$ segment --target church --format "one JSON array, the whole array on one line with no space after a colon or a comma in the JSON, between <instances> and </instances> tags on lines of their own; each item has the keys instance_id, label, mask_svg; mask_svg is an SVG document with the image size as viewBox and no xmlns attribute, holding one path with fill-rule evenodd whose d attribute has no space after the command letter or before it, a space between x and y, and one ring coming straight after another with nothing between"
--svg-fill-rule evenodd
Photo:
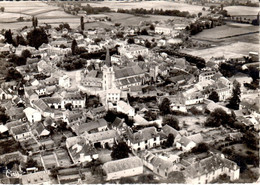
<instances>
[{"instance_id":1,"label":"church","mask_svg":"<svg viewBox=\"0 0 260 185\"><path fill-rule=\"evenodd\" d=\"M131 66L118 69L116 69L113 65L112 67L111 58L108 49L106 55L105 63L102 70L103 74L103 78L102 83L103 90L115 89L116 88L121 90L128 91L131 86L138 86L142 85L144 81L145 73L139 66L138 64Z\"/></svg>"}]
</instances>

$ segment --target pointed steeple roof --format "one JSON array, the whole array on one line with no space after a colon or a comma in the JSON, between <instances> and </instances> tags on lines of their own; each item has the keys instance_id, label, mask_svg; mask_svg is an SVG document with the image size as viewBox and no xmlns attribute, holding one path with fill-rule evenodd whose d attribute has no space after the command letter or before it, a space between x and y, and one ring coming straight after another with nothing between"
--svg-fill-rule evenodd
<instances>
[{"instance_id":1,"label":"pointed steeple roof","mask_svg":"<svg viewBox=\"0 0 260 185\"><path fill-rule=\"evenodd\" d=\"M105 64L107 67L111 67L112 66L111 59L108 47L106 50L107 50L106 55Z\"/></svg>"}]
</instances>

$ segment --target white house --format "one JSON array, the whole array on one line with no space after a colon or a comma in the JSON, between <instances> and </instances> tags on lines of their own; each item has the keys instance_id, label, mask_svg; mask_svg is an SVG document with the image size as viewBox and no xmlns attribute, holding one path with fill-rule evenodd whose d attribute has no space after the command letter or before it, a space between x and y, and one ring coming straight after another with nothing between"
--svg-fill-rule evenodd
<instances>
[{"instance_id":1,"label":"white house","mask_svg":"<svg viewBox=\"0 0 260 185\"><path fill-rule=\"evenodd\" d=\"M84 108L85 106L85 101L86 101L85 97L78 92L65 92L63 93L62 94L61 108L64 109L65 109L65 105L68 103L71 103L73 108Z\"/></svg>"},{"instance_id":2,"label":"white house","mask_svg":"<svg viewBox=\"0 0 260 185\"><path fill-rule=\"evenodd\" d=\"M142 157L141 158L144 165L145 166L156 174L159 175L164 178L167 178L169 173L173 171L175 169L173 163L172 163L167 160L163 159L158 156L155 155L148 151L145 151L142 155Z\"/></svg>"},{"instance_id":3,"label":"white house","mask_svg":"<svg viewBox=\"0 0 260 185\"><path fill-rule=\"evenodd\" d=\"M41 113L35 109L31 108L32 107L28 107L22 111L24 112L26 116L28 121L31 123L37 122L41 121L42 117L41 118Z\"/></svg>"},{"instance_id":4,"label":"white house","mask_svg":"<svg viewBox=\"0 0 260 185\"><path fill-rule=\"evenodd\" d=\"M212 78L216 73L215 71L206 71L199 74L199 82L202 82L207 80L211 80Z\"/></svg>"},{"instance_id":5,"label":"white house","mask_svg":"<svg viewBox=\"0 0 260 185\"><path fill-rule=\"evenodd\" d=\"M139 157L135 156L136 157L131 157L118 160L114 161L107 162L103 165L103 169L106 175L106 181L118 179L125 177L129 177L143 174L143 166L142 161Z\"/></svg>"},{"instance_id":6,"label":"white house","mask_svg":"<svg viewBox=\"0 0 260 185\"><path fill-rule=\"evenodd\" d=\"M13 136L15 139L20 141L21 140L27 139L27 138L31 137L32 134L31 131L30 131L27 123L24 124L15 126L10 129L10 134L13 135Z\"/></svg>"},{"instance_id":7,"label":"white house","mask_svg":"<svg viewBox=\"0 0 260 185\"><path fill-rule=\"evenodd\" d=\"M117 111L120 112L121 112L128 115L128 116L133 117L135 114L135 109L125 102L123 101L118 101L117 106Z\"/></svg>"},{"instance_id":8,"label":"white house","mask_svg":"<svg viewBox=\"0 0 260 185\"><path fill-rule=\"evenodd\" d=\"M66 88L69 88L71 85L71 79L66 75L64 75L60 77L59 80L59 86Z\"/></svg>"},{"instance_id":9,"label":"white house","mask_svg":"<svg viewBox=\"0 0 260 185\"><path fill-rule=\"evenodd\" d=\"M11 99L12 99L12 95L11 95L3 90L4 89L0 88L0 100Z\"/></svg>"},{"instance_id":10,"label":"white house","mask_svg":"<svg viewBox=\"0 0 260 185\"><path fill-rule=\"evenodd\" d=\"M83 137L77 136L75 137L73 137L67 138L66 142L66 146L68 150L70 156L73 161L74 165L75 164L83 162L89 162L93 160L98 158L98 154L95 148L89 144L87 144L85 139Z\"/></svg>"},{"instance_id":11,"label":"white house","mask_svg":"<svg viewBox=\"0 0 260 185\"><path fill-rule=\"evenodd\" d=\"M196 162L187 167L183 172L186 177L186 183L189 184L207 184L218 178L221 175L225 174L229 176L231 181L233 181L239 179L240 171L240 169L236 163L232 161L225 158L224 159L223 153L221 156L217 155L214 154L214 155Z\"/></svg>"},{"instance_id":12,"label":"white house","mask_svg":"<svg viewBox=\"0 0 260 185\"><path fill-rule=\"evenodd\" d=\"M113 130L108 130L106 131L105 131L94 133L89 134L85 132L85 133L81 135L86 139L87 143L91 144L96 148L105 148L106 146L107 145L112 147L116 141L118 137L118 135L117 131Z\"/></svg>"},{"instance_id":13,"label":"white house","mask_svg":"<svg viewBox=\"0 0 260 185\"><path fill-rule=\"evenodd\" d=\"M190 139L187 138L187 137L183 137L178 141L176 143L176 148L179 149L183 150L184 151L189 151L196 146L196 143Z\"/></svg>"},{"instance_id":14,"label":"white house","mask_svg":"<svg viewBox=\"0 0 260 185\"><path fill-rule=\"evenodd\" d=\"M131 129L128 129L127 132L127 143L130 148L135 151L139 151L147 149L153 148L160 145L160 136L155 127L149 127L138 131L138 132L133 133Z\"/></svg>"}]
</instances>

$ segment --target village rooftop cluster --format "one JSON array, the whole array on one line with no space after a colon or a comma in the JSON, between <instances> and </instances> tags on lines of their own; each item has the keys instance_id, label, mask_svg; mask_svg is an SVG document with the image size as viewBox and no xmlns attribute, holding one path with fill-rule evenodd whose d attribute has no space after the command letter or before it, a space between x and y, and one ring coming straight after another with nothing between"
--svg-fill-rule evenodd
<instances>
[{"instance_id":1,"label":"village rooftop cluster","mask_svg":"<svg viewBox=\"0 0 260 185\"><path fill-rule=\"evenodd\" d=\"M32 17L32 26L14 30L3 30L0 35L0 52L1 64L6 67L1 74L0 102L0 184L28 184L125 183L183 183L196 184L240 182L251 182L259 177L252 171L259 168L259 130L260 126L259 97L259 78L258 53L252 52L242 57L213 56L208 60L180 52L179 49L193 47L206 48L211 46L207 44L192 44L190 37L191 32L200 32L193 27L199 25L205 29L224 24L225 19L223 15L215 12L222 11L220 6L208 15L185 18L176 18L163 21L142 22L138 25L124 26L117 24L110 28L89 28L87 22L110 22L111 18L101 15L88 16L83 14L79 16L80 23L77 29L72 29L69 24L63 23L56 27L48 24L39 25L36 17ZM64 4L64 10L74 9L73 4ZM244 174L252 174L250 181ZM259 14L257 20L259 25Z\"/></svg>"}]
</instances>

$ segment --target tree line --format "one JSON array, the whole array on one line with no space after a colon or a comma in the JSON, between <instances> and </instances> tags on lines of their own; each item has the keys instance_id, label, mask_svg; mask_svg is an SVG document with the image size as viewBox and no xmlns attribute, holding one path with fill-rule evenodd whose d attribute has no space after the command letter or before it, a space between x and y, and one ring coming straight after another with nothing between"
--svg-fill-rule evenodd
<instances>
[{"instance_id":1,"label":"tree line","mask_svg":"<svg viewBox=\"0 0 260 185\"><path fill-rule=\"evenodd\" d=\"M155 9L153 9L153 8L149 10L142 8L138 8L134 9L119 9L118 8L117 13L124 13L133 14L156 15L163 15L170 16L187 17L192 17L188 11L171 10Z\"/></svg>"}]
</instances>

